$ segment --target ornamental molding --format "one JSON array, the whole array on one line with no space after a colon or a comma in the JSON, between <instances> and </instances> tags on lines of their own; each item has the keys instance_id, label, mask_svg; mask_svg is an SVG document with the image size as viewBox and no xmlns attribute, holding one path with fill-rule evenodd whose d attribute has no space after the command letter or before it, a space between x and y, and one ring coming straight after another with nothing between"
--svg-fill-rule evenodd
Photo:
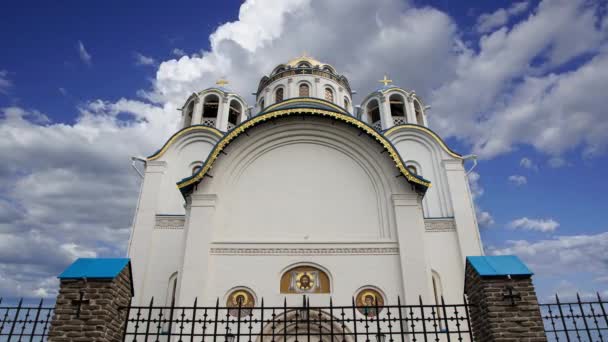
<instances>
[{"instance_id":1,"label":"ornamental molding","mask_svg":"<svg viewBox=\"0 0 608 342\"><path fill-rule=\"evenodd\" d=\"M169 229L171 230L184 229L185 221L185 216L156 216L155 225L154 229Z\"/></svg>"},{"instance_id":2,"label":"ornamental molding","mask_svg":"<svg viewBox=\"0 0 608 342\"><path fill-rule=\"evenodd\" d=\"M275 255L279 256L284 255L294 255L298 256L305 255L399 255L399 247L387 247L383 248L373 247L357 247L355 248L210 248L210 254L215 255Z\"/></svg>"},{"instance_id":3,"label":"ornamental molding","mask_svg":"<svg viewBox=\"0 0 608 342\"><path fill-rule=\"evenodd\" d=\"M455 222L453 218L448 218L444 219L425 219L425 232L451 232L456 231L456 227Z\"/></svg>"}]
</instances>

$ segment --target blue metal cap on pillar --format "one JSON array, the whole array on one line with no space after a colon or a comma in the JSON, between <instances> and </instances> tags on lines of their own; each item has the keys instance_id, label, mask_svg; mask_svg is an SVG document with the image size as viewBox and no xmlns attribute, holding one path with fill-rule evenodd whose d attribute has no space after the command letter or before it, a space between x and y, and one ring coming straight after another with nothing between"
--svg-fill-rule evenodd
<instances>
[{"instance_id":1,"label":"blue metal cap on pillar","mask_svg":"<svg viewBox=\"0 0 608 342\"><path fill-rule=\"evenodd\" d=\"M79 279L83 278L94 279L113 279L120 274L125 267L130 266L130 259L126 258L79 258L74 262L57 277L60 279Z\"/></svg>"},{"instance_id":2,"label":"blue metal cap on pillar","mask_svg":"<svg viewBox=\"0 0 608 342\"><path fill-rule=\"evenodd\" d=\"M467 261L480 276L530 276L534 274L516 255L501 255L499 256L468 256Z\"/></svg>"}]
</instances>

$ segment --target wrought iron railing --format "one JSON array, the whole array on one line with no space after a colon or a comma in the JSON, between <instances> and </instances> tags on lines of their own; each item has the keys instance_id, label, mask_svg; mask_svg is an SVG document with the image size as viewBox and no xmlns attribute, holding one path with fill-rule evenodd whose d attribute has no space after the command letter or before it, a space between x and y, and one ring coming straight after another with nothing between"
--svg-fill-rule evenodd
<instances>
[{"instance_id":1,"label":"wrought iron railing","mask_svg":"<svg viewBox=\"0 0 608 342\"><path fill-rule=\"evenodd\" d=\"M53 314L54 306L45 306L42 299L37 305L24 304L22 298L17 305L7 306L0 297L0 341L27 341L31 342L40 341L46 341L51 321Z\"/></svg>"},{"instance_id":2,"label":"wrought iron railing","mask_svg":"<svg viewBox=\"0 0 608 342\"><path fill-rule=\"evenodd\" d=\"M146 306L132 306L125 309L129 311L124 341L210 341L223 342L254 341L345 341L369 341L373 342L416 341L473 341L467 304L448 304L428 305L421 302L415 305L402 305L398 299L396 305L385 305L357 306L354 300L350 306L334 306L330 299L328 306L310 306L306 298L301 306L288 306L286 300L282 306L265 306L263 299L258 307L221 307L218 300L215 306L198 306L196 300L191 307L163 306L155 306L153 300Z\"/></svg>"},{"instance_id":3,"label":"wrought iron railing","mask_svg":"<svg viewBox=\"0 0 608 342\"><path fill-rule=\"evenodd\" d=\"M599 292L593 300L582 300L577 293L576 301L569 301L563 302L556 294L554 303L548 303L540 304L541 313L543 320L547 337L551 341L608 341L608 302L602 299Z\"/></svg>"}]
</instances>

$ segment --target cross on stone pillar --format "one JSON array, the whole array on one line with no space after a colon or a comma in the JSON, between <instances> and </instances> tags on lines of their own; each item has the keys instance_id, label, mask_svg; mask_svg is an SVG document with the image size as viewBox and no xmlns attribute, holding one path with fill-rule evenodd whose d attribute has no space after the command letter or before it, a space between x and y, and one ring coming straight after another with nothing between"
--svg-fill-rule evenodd
<instances>
[{"instance_id":1,"label":"cross on stone pillar","mask_svg":"<svg viewBox=\"0 0 608 342\"><path fill-rule=\"evenodd\" d=\"M106 259L82 258L77 260L60 275L60 287L49 333L49 342L122 342L128 313L124 308L129 306L133 293L130 263L129 259Z\"/></svg>"},{"instance_id":2,"label":"cross on stone pillar","mask_svg":"<svg viewBox=\"0 0 608 342\"><path fill-rule=\"evenodd\" d=\"M465 279L465 293L468 297L472 331L476 342L504 341L518 341L543 342L547 341L542 318L535 291L531 280L532 272L515 256L475 256L466 258Z\"/></svg>"}]
</instances>

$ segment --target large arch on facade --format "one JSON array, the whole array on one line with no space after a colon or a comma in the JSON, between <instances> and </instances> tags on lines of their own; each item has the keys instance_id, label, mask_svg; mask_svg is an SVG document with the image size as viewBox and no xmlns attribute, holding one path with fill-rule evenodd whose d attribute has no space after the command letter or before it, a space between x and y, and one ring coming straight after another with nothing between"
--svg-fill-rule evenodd
<instances>
[{"instance_id":1,"label":"large arch on facade","mask_svg":"<svg viewBox=\"0 0 608 342\"><path fill-rule=\"evenodd\" d=\"M191 192L196 185L207 175L220 155L231 142L246 134L247 130L266 122L271 122L286 117L301 116L324 117L342 122L349 126L355 127L378 143L379 147L383 148L379 152L386 153L400 173L407 181L415 187L417 191L424 193L430 185L430 181L409 172L401 157L391 142L369 125L345 113L342 113L343 109L336 106L340 112L334 110L334 105L321 100L315 100L311 99L304 104L300 101L297 102L285 101L285 106L270 107L271 110L261 114L239 125L221 139L209 155L200 171L192 176L184 179L177 183L178 187L184 196Z\"/></svg>"}]
</instances>

